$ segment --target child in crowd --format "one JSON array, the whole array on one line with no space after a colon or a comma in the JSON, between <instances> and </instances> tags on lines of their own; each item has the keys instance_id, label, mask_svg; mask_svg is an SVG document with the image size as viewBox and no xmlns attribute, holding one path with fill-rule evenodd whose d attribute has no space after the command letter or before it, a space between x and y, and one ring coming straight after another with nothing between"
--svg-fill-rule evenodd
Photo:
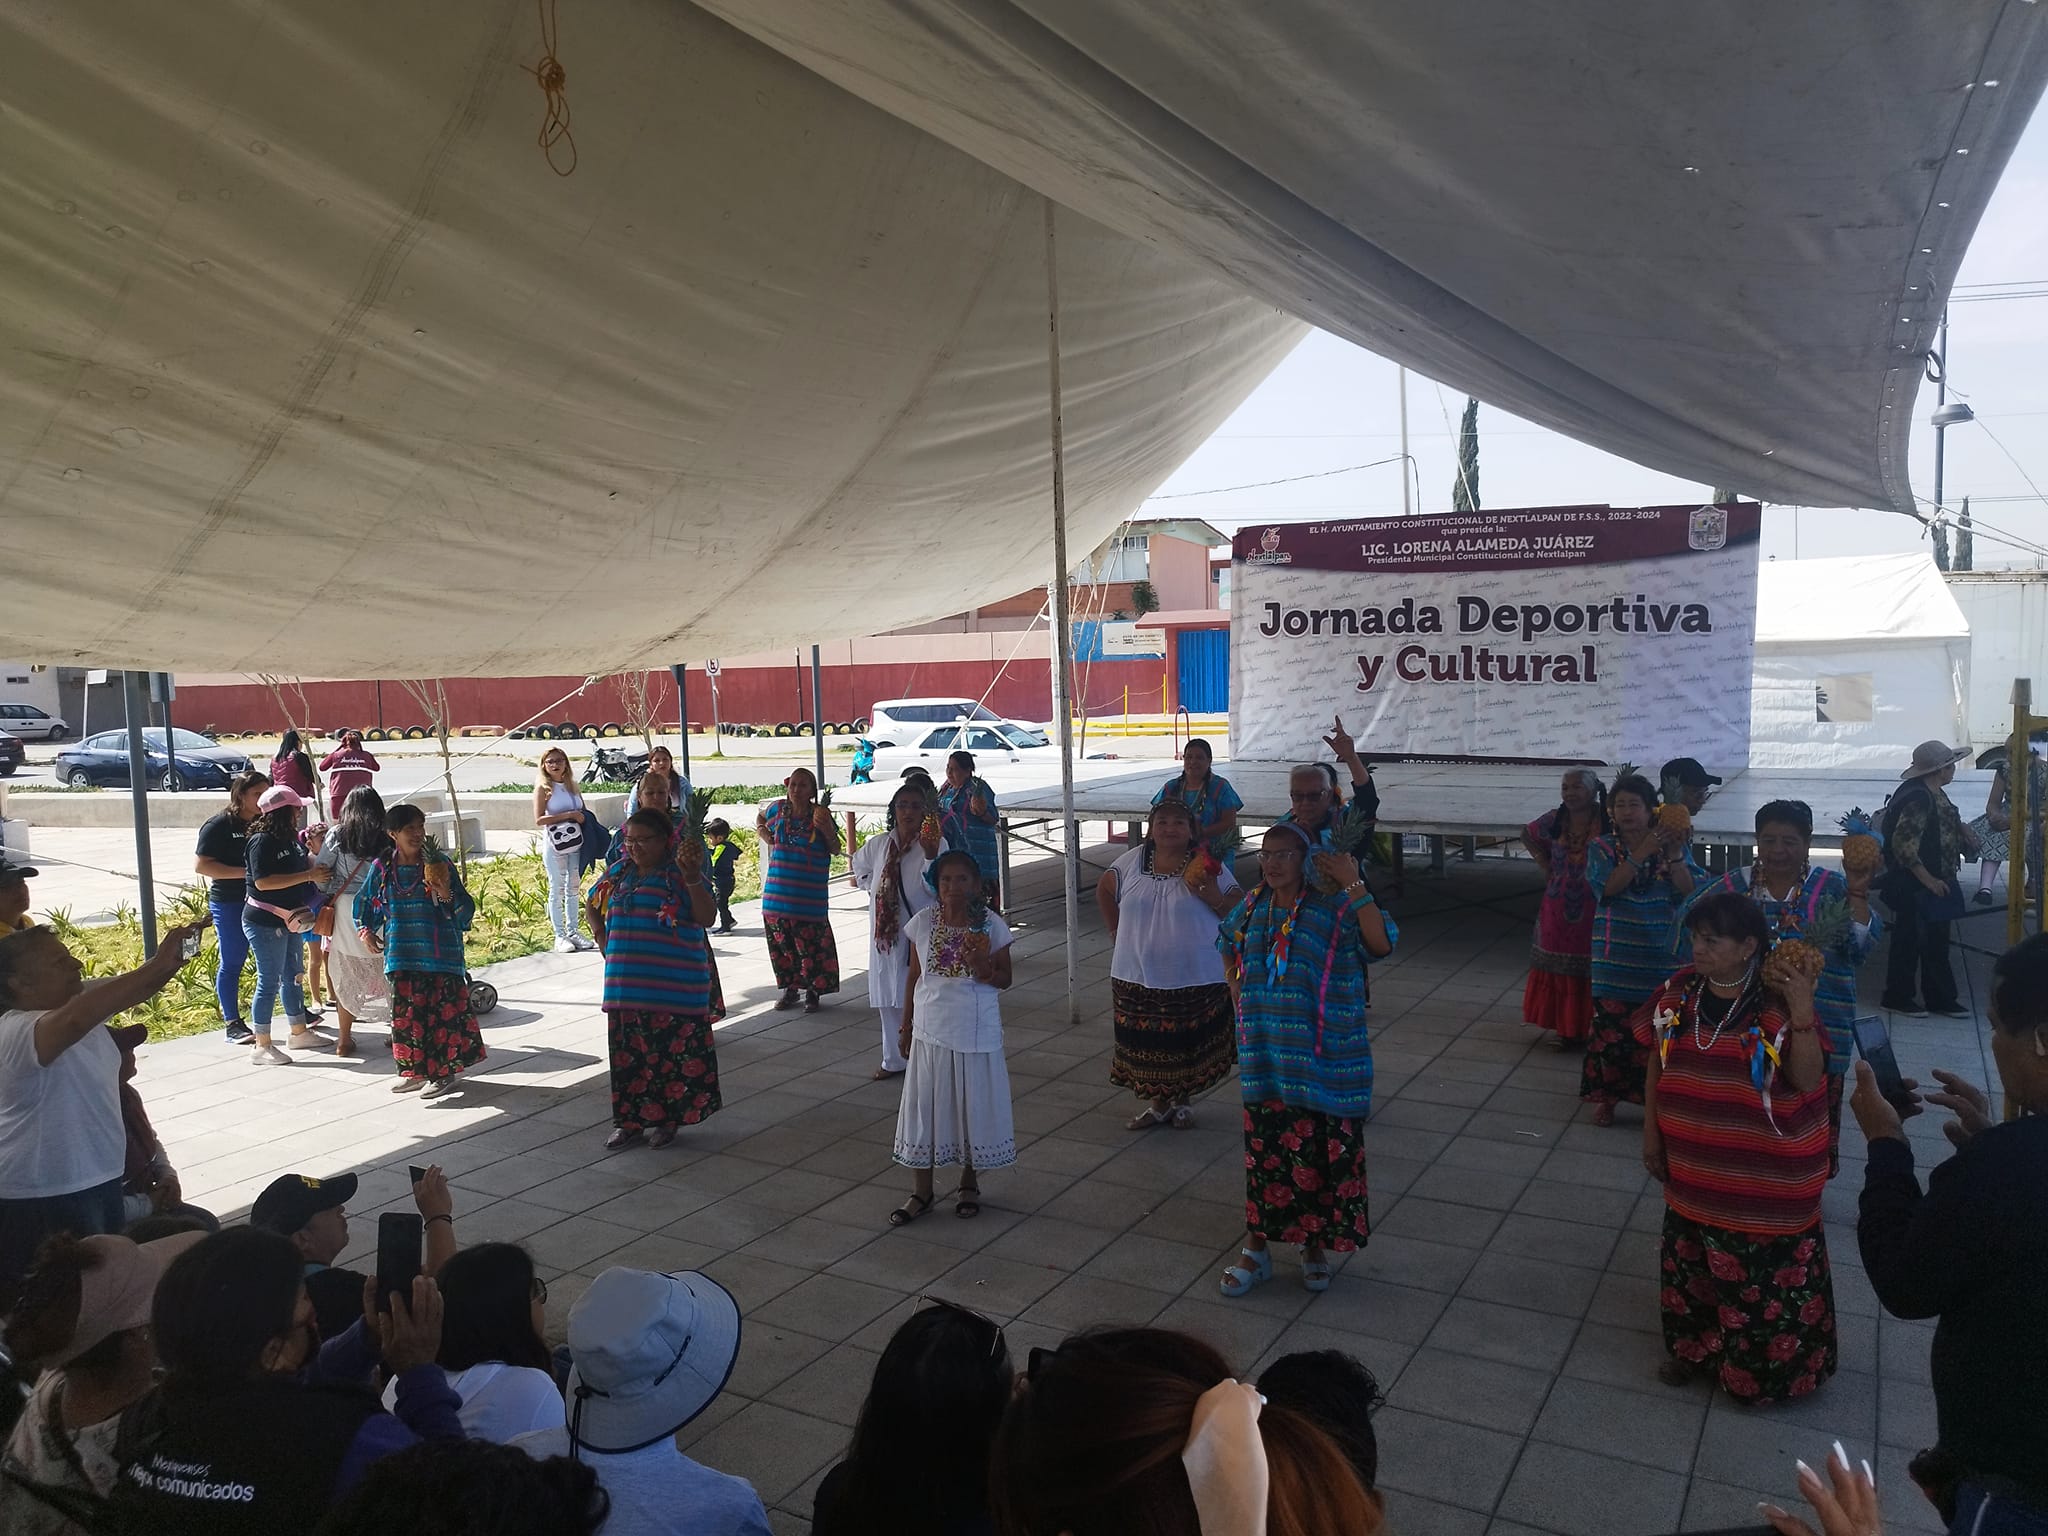
<instances>
[{"instance_id":1,"label":"child in crowd","mask_svg":"<svg viewBox=\"0 0 2048 1536\"><path fill-rule=\"evenodd\" d=\"M709 872L718 907L719 934L734 932L737 926L730 909L730 902L736 886L737 845L732 842L730 824L722 818L711 818L702 827L709 849Z\"/></svg>"},{"instance_id":2,"label":"child in crowd","mask_svg":"<svg viewBox=\"0 0 2048 1536\"><path fill-rule=\"evenodd\" d=\"M1012 983L1011 930L982 900L983 878L972 854L950 849L933 864L939 901L905 921L902 932L909 945L909 968L899 1044L908 1061L892 1155L897 1163L915 1170L914 1193L889 1219L893 1226L905 1225L929 1211L934 1201L934 1167L957 1163L964 1168L954 1213L963 1219L978 1215L978 1171L1015 1163L1016 1151L1010 1089L1002 1043L999 994Z\"/></svg>"},{"instance_id":3,"label":"child in crowd","mask_svg":"<svg viewBox=\"0 0 2048 1536\"><path fill-rule=\"evenodd\" d=\"M383 955L391 986L391 1047L401 1078L391 1091L402 1094L425 1090L424 1097L435 1098L455 1087L462 1072L485 1057L485 1048L470 1005L463 936L473 921L475 904L455 868L426 834L424 812L413 804L398 804L387 811L386 824L395 852L377 861L356 899L353 917L369 948Z\"/></svg>"}]
</instances>

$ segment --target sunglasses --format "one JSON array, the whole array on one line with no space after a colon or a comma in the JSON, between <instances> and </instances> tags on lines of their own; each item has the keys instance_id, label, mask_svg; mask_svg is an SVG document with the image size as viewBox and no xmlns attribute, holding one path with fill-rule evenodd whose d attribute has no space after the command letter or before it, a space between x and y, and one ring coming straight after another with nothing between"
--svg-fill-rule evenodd
<instances>
[{"instance_id":1,"label":"sunglasses","mask_svg":"<svg viewBox=\"0 0 2048 1536\"><path fill-rule=\"evenodd\" d=\"M986 1326L992 1334L988 1358L993 1359L1003 1347L1005 1340L1003 1327L996 1320L977 1310L937 1295L921 1294L916 1301L919 1306L930 1304L954 1313L968 1317Z\"/></svg>"},{"instance_id":2,"label":"sunglasses","mask_svg":"<svg viewBox=\"0 0 2048 1536\"><path fill-rule=\"evenodd\" d=\"M544 1279L537 1274L533 1278L531 1288L531 1300L545 1304L548 1298L548 1288Z\"/></svg>"}]
</instances>

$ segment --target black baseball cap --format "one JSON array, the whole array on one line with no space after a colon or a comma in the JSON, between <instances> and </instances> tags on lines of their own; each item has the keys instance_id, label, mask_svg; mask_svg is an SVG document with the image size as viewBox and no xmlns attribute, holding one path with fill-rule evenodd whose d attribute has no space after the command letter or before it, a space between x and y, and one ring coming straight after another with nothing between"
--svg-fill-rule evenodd
<instances>
[{"instance_id":1,"label":"black baseball cap","mask_svg":"<svg viewBox=\"0 0 2048 1536\"><path fill-rule=\"evenodd\" d=\"M1709 774L1698 760L1689 756L1668 761L1662 768L1660 778L1662 782L1674 782L1687 787L1704 787L1721 785L1724 781L1721 777Z\"/></svg>"},{"instance_id":2,"label":"black baseball cap","mask_svg":"<svg viewBox=\"0 0 2048 1536\"><path fill-rule=\"evenodd\" d=\"M37 876L40 871L35 867L23 864L15 864L0 855L0 883Z\"/></svg>"},{"instance_id":3,"label":"black baseball cap","mask_svg":"<svg viewBox=\"0 0 2048 1536\"><path fill-rule=\"evenodd\" d=\"M250 1213L250 1225L287 1236L297 1234L320 1212L344 1205L355 1197L358 1186L357 1174L347 1173L328 1179L295 1174L281 1176L268 1185L255 1201Z\"/></svg>"}]
</instances>

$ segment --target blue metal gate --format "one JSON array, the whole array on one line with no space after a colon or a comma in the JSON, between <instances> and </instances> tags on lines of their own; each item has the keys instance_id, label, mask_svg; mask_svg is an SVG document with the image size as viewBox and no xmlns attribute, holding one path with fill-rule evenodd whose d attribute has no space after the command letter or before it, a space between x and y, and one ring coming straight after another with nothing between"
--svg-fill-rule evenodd
<instances>
[{"instance_id":1,"label":"blue metal gate","mask_svg":"<svg viewBox=\"0 0 2048 1536\"><path fill-rule=\"evenodd\" d=\"M1178 684L1180 705L1193 714L1225 714L1229 707L1229 633L1227 629L1194 630L1186 628L1178 635Z\"/></svg>"}]
</instances>

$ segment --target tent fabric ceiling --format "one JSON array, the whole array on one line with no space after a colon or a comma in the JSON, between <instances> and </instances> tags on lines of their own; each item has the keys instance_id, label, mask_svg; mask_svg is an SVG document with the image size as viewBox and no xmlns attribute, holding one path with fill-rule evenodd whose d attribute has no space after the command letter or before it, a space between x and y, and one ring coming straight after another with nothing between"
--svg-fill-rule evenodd
<instances>
[{"instance_id":1,"label":"tent fabric ceiling","mask_svg":"<svg viewBox=\"0 0 2048 1536\"><path fill-rule=\"evenodd\" d=\"M110 1L0 10L0 251L0 500L10 567L0 652L117 665L368 675L592 671L875 631L1005 595L1049 564L1041 193L1060 203L1071 547L1084 550L1135 508L1314 322L1558 430L1672 472L1781 502L1911 509L1906 425L1942 296L2048 73L2048 7L2023 0L1807 0L1801 6L1465 3L1428 7L1095 0L629 0L565 10L560 41L581 164L558 179L537 151L539 33L531 0L245 0L205 7Z\"/></svg>"},{"instance_id":2,"label":"tent fabric ceiling","mask_svg":"<svg viewBox=\"0 0 2048 1536\"><path fill-rule=\"evenodd\" d=\"M1106 225L1189 251L1297 315L1532 420L1651 466L1770 501L1913 510L1905 456L1915 384L1964 248L2048 77L2048 5L2024 0L1804 0L1791 6L1729 0L1646 7L1634 0L1361 5L1352 0L1164 5L1154 0L701 0L789 56Z\"/></svg>"},{"instance_id":3,"label":"tent fabric ceiling","mask_svg":"<svg viewBox=\"0 0 2048 1536\"><path fill-rule=\"evenodd\" d=\"M0 500L9 580L0 605L0 653L57 662L334 676L593 673L873 632L998 599L1051 575L1044 199L1007 177L842 91L693 6L656 0L562 9L561 46L581 165L558 178L534 144L542 110L533 0L176 5L109 3L0 11L0 90L10 151L0 163L0 250L7 252L0 357ZM1140 503L1298 341L1306 327L1194 260L1064 212L1057 216L1071 547L1086 551Z\"/></svg>"}]
</instances>

